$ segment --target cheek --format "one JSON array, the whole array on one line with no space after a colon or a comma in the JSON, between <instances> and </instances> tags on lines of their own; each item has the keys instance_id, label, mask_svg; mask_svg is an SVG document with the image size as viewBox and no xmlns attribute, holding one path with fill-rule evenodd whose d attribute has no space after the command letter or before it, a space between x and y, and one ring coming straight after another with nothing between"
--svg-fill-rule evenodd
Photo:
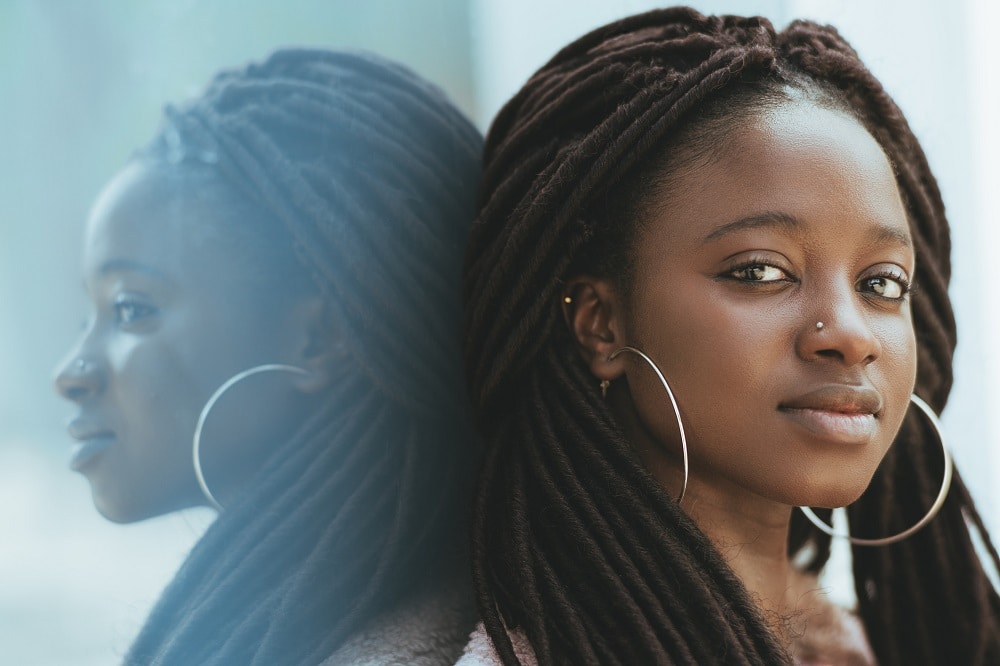
<instances>
[{"instance_id":1,"label":"cheek","mask_svg":"<svg viewBox=\"0 0 1000 666\"><path fill-rule=\"evenodd\" d=\"M895 359L899 369L900 376L898 379L901 385L908 387L908 393L912 392L915 385L918 366L918 353L916 337L913 328L912 323L908 321L904 330L900 336L903 341L899 348L899 358Z\"/></svg>"},{"instance_id":2,"label":"cheek","mask_svg":"<svg viewBox=\"0 0 1000 666\"><path fill-rule=\"evenodd\" d=\"M914 392L917 370L917 343L911 322L908 317L905 321L888 323L880 329L879 333L882 344L882 356L874 365L878 373L877 386L885 398L885 409L884 418L891 431L892 437L897 433L910 406L910 395Z\"/></svg>"},{"instance_id":3,"label":"cheek","mask_svg":"<svg viewBox=\"0 0 1000 666\"><path fill-rule=\"evenodd\" d=\"M881 317L870 324L880 344L880 356L872 365L870 370L878 373L882 381L886 383L884 389L896 392L905 392L907 396L911 393L915 383L918 361L918 354L916 338L911 318L908 312L903 312L904 316L891 316Z\"/></svg>"},{"instance_id":4,"label":"cheek","mask_svg":"<svg viewBox=\"0 0 1000 666\"><path fill-rule=\"evenodd\" d=\"M186 378L178 354L153 335L129 335L117 331L104 347L108 384L102 410L116 434L116 442L104 462L89 473L95 503L102 514L115 522L131 522L195 504L200 498L191 463L191 441L198 408L196 387Z\"/></svg>"},{"instance_id":5,"label":"cheek","mask_svg":"<svg viewBox=\"0 0 1000 666\"><path fill-rule=\"evenodd\" d=\"M698 285L683 285L675 290L652 292L637 309L633 329L637 344L657 363L675 394L681 410L688 436L703 442L731 442L748 430L758 426L763 414L770 412L776 405L774 384L781 368L788 363L792 348L787 318L757 303L720 299ZM666 441L677 441L676 427L666 394L654 374L633 364L628 380L641 419L653 421L646 425L659 437L667 433Z\"/></svg>"},{"instance_id":6,"label":"cheek","mask_svg":"<svg viewBox=\"0 0 1000 666\"><path fill-rule=\"evenodd\" d=\"M706 287L700 275L698 282L668 291L653 292L637 310L633 329L635 340L660 366L668 381L675 385L679 400L686 394L699 395L716 405L721 404L724 395L736 393L742 397L765 390L792 347L790 336L788 315L747 299L729 299Z\"/></svg>"},{"instance_id":7,"label":"cheek","mask_svg":"<svg viewBox=\"0 0 1000 666\"><path fill-rule=\"evenodd\" d=\"M176 443L191 436L204 389L195 381L190 369L198 366L159 336L146 337L122 335L108 347L107 360L112 377L119 415L127 432L123 433L134 446L146 448L153 446L165 449L182 449L184 445ZM160 456L168 455L168 451L159 451Z\"/></svg>"}]
</instances>

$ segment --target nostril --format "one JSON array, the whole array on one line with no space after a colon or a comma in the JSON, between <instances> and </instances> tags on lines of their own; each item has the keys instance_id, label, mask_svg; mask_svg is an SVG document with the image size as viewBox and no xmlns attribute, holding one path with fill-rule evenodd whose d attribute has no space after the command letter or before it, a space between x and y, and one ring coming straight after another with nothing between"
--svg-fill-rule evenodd
<instances>
[{"instance_id":1,"label":"nostril","mask_svg":"<svg viewBox=\"0 0 1000 666\"><path fill-rule=\"evenodd\" d=\"M64 366L55 379L55 387L57 392L67 400L78 402L92 393L100 391L103 383L102 373L98 363L82 359L77 359Z\"/></svg>"},{"instance_id":2,"label":"nostril","mask_svg":"<svg viewBox=\"0 0 1000 666\"><path fill-rule=\"evenodd\" d=\"M63 386L61 392L64 397L70 400L75 401L82 399L87 394L87 389L82 386Z\"/></svg>"}]
</instances>

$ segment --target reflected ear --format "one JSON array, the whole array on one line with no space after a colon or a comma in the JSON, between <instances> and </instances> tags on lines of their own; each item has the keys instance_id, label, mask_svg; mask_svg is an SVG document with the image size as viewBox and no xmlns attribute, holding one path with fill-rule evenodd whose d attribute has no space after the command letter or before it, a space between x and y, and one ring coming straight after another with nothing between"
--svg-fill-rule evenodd
<instances>
[{"instance_id":1,"label":"reflected ear","mask_svg":"<svg viewBox=\"0 0 1000 666\"><path fill-rule=\"evenodd\" d=\"M292 352L293 364L307 371L308 375L297 375L295 381L297 388L305 393L318 393L329 387L338 375L343 372L347 351L341 335L330 310L319 296L303 299L292 308L290 327L294 331Z\"/></svg>"},{"instance_id":2,"label":"reflected ear","mask_svg":"<svg viewBox=\"0 0 1000 666\"><path fill-rule=\"evenodd\" d=\"M618 302L615 290L609 281L588 276L577 276L568 281L562 304L565 321L584 359L597 379L610 381L622 376L625 370L624 360L620 357L612 361L607 360L610 354L626 344L622 316L623 310Z\"/></svg>"}]
</instances>

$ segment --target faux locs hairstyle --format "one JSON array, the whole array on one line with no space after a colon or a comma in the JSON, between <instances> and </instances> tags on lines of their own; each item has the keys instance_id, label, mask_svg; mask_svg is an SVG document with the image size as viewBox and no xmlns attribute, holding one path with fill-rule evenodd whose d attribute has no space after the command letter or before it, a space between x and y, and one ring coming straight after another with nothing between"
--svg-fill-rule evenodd
<instances>
[{"instance_id":1,"label":"faux locs hairstyle","mask_svg":"<svg viewBox=\"0 0 1000 666\"><path fill-rule=\"evenodd\" d=\"M470 388L487 449L474 516L473 563L478 602L487 630L505 665L518 664L505 626L525 632L541 664L778 664L792 661L730 568L700 530L644 468L622 434L568 332L559 306L565 279L579 271L627 273L627 255L637 216L657 179L669 177L672 150L707 150L704 127L736 123L777 99L797 93L851 113L871 132L893 164L915 242L918 290L911 299L920 359L916 391L940 412L951 388L955 327L948 295L950 241L942 200L922 150L898 108L835 29L800 20L778 33L765 18L707 17L684 7L636 15L593 31L557 53L500 112L487 137L479 213L466 259L466 357ZM903 542L885 548L855 548L852 561L860 615L880 664L995 663L1000 659L1000 602L974 549L969 525L979 532L994 566L998 558L962 480L957 475L943 509L927 528ZM932 503L943 473L940 448L928 425L911 413L866 493L849 508L852 530L861 535L890 535L914 523ZM806 557L808 570L818 572L829 558L829 540L795 514L788 550Z\"/></svg>"},{"instance_id":2,"label":"faux locs hairstyle","mask_svg":"<svg viewBox=\"0 0 1000 666\"><path fill-rule=\"evenodd\" d=\"M273 452L237 502L223 511L192 552L150 616L124 661L136 665L248 664L316 666L374 615L394 605L420 582L461 567L468 491L475 455L460 356L462 258L474 209L481 145L480 135L438 90L404 68L370 54L286 49L257 64L220 74L200 97L180 109L169 110L163 131L137 158L199 169L224 183L252 213L215 231L257 260L263 274L277 271L294 286L320 292L344 348L345 375L323 396L322 405L288 441L274 442Z\"/></svg>"}]
</instances>

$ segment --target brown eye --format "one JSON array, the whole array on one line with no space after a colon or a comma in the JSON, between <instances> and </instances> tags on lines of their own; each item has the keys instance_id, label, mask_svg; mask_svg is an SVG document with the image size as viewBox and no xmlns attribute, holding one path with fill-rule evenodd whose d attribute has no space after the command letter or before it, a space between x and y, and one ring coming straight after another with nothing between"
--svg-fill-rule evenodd
<instances>
[{"instance_id":1,"label":"brown eye","mask_svg":"<svg viewBox=\"0 0 1000 666\"><path fill-rule=\"evenodd\" d=\"M861 291L875 294L884 298L899 300L907 293L908 289L904 282L898 278L887 276L877 276L863 279L861 283Z\"/></svg>"},{"instance_id":2,"label":"brown eye","mask_svg":"<svg viewBox=\"0 0 1000 666\"><path fill-rule=\"evenodd\" d=\"M116 322L121 325L128 325L136 322L155 313L157 309L125 296L120 296L114 300L113 309Z\"/></svg>"},{"instance_id":3,"label":"brown eye","mask_svg":"<svg viewBox=\"0 0 1000 666\"><path fill-rule=\"evenodd\" d=\"M730 274L734 279L750 282L771 282L787 280L788 276L784 271L776 267L765 264L752 264L735 269Z\"/></svg>"}]
</instances>

